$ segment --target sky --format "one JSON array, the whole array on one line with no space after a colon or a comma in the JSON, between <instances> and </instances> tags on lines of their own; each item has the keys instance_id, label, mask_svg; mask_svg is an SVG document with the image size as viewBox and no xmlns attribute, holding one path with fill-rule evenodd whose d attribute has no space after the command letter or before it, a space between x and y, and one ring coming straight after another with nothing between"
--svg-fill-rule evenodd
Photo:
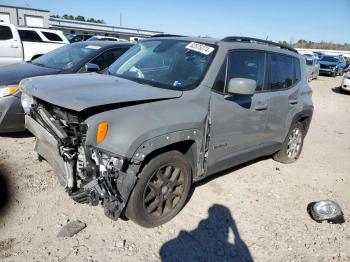
<instances>
[{"instance_id":1,"label":"sky","mask_svg":"<svg viewBox=\"0 0 350 262\"><path fill-rule=\"evenodd\" d=\"M330 41L336 43L350 43L350 0L334 0L330 1L322 0L213 0L178 0L174 1L166 0L134 0L130 1L106 0L0 0L0 4L19 6L50 10L52 14L65 15L63 14L81 15L87 18L103 19L107 24L120 26L120 14L122 14L122 26L160 31L167 33L195 36L206 36L221 38L229 35L254 37L278 41L295 42L300 39L315 41Z\"/></svg>"}]
</instances>

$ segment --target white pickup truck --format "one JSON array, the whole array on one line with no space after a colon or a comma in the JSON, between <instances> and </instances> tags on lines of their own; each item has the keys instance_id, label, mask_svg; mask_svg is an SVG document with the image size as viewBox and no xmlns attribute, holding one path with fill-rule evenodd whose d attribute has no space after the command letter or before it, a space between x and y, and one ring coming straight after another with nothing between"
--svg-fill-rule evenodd
<instances>
[{"instance_id":1,"label":"white pickup truck","mask_svg":"<svg viewBox=\"0 0 350 262\"><path fill-rule=\"evenodd\" d=\"M30 61L57 48L69 43L69 42L61 31L42 28L17 27L12 24L2 23L0 21L0 66L17 63L24 61Z\"/></svg>"}]
</instances>

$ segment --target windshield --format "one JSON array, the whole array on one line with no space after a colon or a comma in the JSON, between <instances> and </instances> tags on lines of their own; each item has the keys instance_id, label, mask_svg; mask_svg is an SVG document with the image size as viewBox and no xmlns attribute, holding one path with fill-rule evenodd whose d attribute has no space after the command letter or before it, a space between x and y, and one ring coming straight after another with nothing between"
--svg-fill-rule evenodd
<instances>
[{"instance_id":1,"label":"windshield","mask_svg":"<svg viewBox=\"0 0 350 262\"><path fill-rule=\"evenodd\" d=\"M338 58L336 57L328 56L324 56L320 59L322 60L320 61L331 62L337 63L338 62Z\"/></svg>"},{"instance_id":2,"label":"windshield","mask_svg":"<svg viewBox=\"0 0 350 262\"><path fill-rule=\"evenodd\" d=\"M69 69L79 64L82 60L86 58L97 50L101 48L100 46L93 45L87 45L77 44L79 45L73 44L75 45L66 45L60 48L54 50L32 61L33 64L46 67L51 68L62 70Z\"/></svg>"},{"instance_id":3,"label":"windshield","mask_svg":"<svg viewBox=\"0 0 350 262\"><path fill-rule=\"evenodd\" d=\"M110 74L141 83L159 87L175 89L183 89L196 86L202 79L214 56L215 48L210 45L177 40L166 40L153 40L141 41L130 49L114 63L110 66L109 70Z\"/></svg>"}]
</instances>

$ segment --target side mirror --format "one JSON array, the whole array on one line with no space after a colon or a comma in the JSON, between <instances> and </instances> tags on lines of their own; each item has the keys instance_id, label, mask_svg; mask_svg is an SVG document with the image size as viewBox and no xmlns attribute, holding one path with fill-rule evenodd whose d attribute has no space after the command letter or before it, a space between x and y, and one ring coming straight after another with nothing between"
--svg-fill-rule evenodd
<instances>
[{"instance_id":1,"label":"side mirror","mask_svg":"<svg viewBox=\"0 0 350 262\"><path fill-rule=\"evenodd\" d=\"M101 70L99 66L96 64L90 63L86 63L84 67L84 71L87 72L97 72Z\"/></svg>"},{"instance_id":2,"label":"side mirror","mask_svg":"<svg viewBox=\"0 0 350 262\"><path fill-rule=\"evenodd\" d=\"M250 96L254 95L257 85L255 80L253 80L245 78L231 78L228 85L228 93L231 94L241 95Z\"/></svg>"}]
</instances>

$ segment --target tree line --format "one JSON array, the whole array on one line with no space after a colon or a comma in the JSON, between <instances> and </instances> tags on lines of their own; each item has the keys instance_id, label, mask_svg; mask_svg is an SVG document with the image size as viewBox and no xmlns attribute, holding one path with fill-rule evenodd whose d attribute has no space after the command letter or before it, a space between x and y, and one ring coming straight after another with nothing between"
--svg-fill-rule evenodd
<instances>
[{"instance_id":1,"label":"tree line","mask_svg":"<svg viewBox=\"0 0 350 262\"><path fill-rule=\"evenodd\" d=\"M279 41L280 44L283 44L288 45L295 48L317 49L337 50L350 51L350 44L348 43L341 44L337 43L329 42L324 41L318 42L309 41L301 39L294 43L293 42L289 43L286 41Z\"/></svg>"},{"instance_id":2,"label":"tree line","mask_svg":"<svg viewBox=\"0 0 350 262\"><path fill-rule=\"evenodd\" d=\"M85 22L89 22L96 23L105 24L105 21L102 19L95 19L93 18L85 19L85 17L80 15L78 16L68 15L66 14L62 16L58 15L51 15L52 18L60 18L69 20L73 20Z\"/></svg>"}]
</instances>

